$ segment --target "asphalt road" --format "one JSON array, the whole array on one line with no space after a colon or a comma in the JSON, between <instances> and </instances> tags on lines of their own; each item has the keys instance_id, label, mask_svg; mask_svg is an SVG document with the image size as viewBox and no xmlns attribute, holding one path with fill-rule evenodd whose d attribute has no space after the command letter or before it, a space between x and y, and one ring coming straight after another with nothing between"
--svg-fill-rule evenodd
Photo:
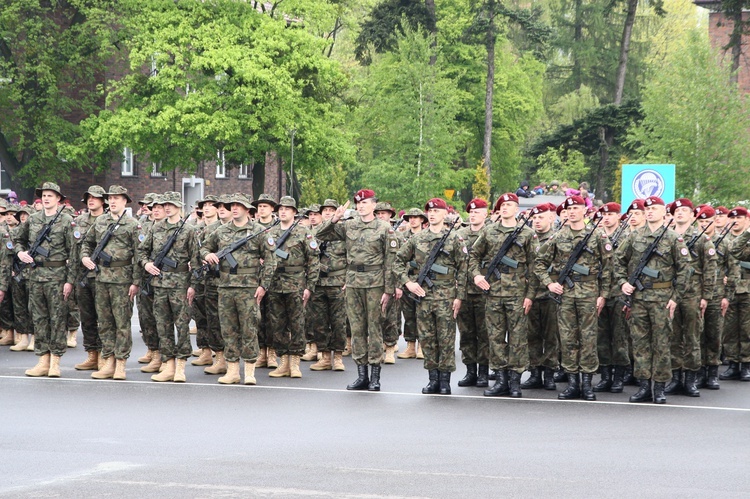
<instances>
[{"instance_id":1,"label":"asphalt road","mask_svg":"<svg viewBox=\"0 0 750 499\"><path fill-rule=\"evenodd\" d=\"M463 365L453 378L453 396L426 396L419 393L428 378L419 360L401 360L383 369L381 393L347 392L344 386L357 376L351 357L345 359L347 372L312 372L305 362L302 379L271 379L264 368L257 371L258 386L222 386L197 367L188 366L186 384L153 383L134 360L146 350L139 338L135 338L133 357L127 367L127 381L94 381L88 372L77 372L71 367L86 356L80 345L62 357L62 379L31 379L22 372L35 364L34 354L0 350L0 497L485 497L693 497L746 495L750 489L750 383L724 382L720 391L703 390L700 399L672 395L664 406L626 402L636 387L626 387L625 394L598 394L598 402L557 401L557 392L526 390L522 399L482 397L481 389L456 387Z\"/></svg>"}]
</instances>

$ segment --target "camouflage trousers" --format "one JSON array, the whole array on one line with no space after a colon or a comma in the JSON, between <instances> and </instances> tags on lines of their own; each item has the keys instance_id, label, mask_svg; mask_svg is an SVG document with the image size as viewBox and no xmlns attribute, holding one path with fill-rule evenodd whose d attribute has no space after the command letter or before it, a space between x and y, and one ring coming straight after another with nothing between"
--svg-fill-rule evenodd
<instances>
[{"instance_id":1,"label":"camouflage trousers","mask_svg":"<svg viewBox=\"0 0 750 499\"><path fill-rule=\"evenodd\" d=\"M313 339L319 351L343 351L346 346L346 310L345 293L340 286L317 286L307 306L309 320L308 329L312 331Z\"/></svg>"},{"instance_id":2,"label":"camouflage trousers","mask_svg":"<svg viewBox=\"0 0 750 499\"><path fill-rule=\"evenodd\" d=\"M15 319L14 320L13 293L13 289L10 285L2 302L0 302L0 329L14 329Z\"/></svg>"},{"instance_id":3,"label":"camouflage trousers","mask_svg":"<svg viewBox=\"0 0 750 499\"><path fill-rule=\"evenodd\" d=\"M196 327L196 344L198 349L209 348L207 329L205 282L202 282L194 288L196 292L190 312L191 318L195 321Z\"/></svg>"},{"instance_id":4,"label":"camouflage trousers","mask_svg":"<svg viewBox=\"0 0 750 499\"><path fill-rule=\"evenodd\" d=\"M458 329L460 334L459 345L462 356L462 362L465 364L472 364L489 365L489 338L485 321L485 317L486 299L484 294L468 294L467 299L463 301L457 318Z\"/></svg>"},{"instance_id":5,"label":"camouflage trousers","mask_svg":"<svg viewBox=\"0 0 750 499\"><path fill-rule=\"evenodd\" d=\"M346 288L346 308L352 336L352 357L357 365L380 365L383 358L383 338L381 324L381 308L380 301L384 291L384 286L370 288Z\"/></svg>"},{"instance_id":6,"label":"camouflage trousers","mask_svg":"<svg viewBox=\"0 0 750 499\"><path fill-rule=\"evenodd\" d=\"M63 297L63 289L64 283L60 281L44 282L33 282L29 281L27 285L29 290L29 307L35 326L35 354L41 356L50 353L61 357L66 351L67 345L67 337L66 320L68 313L67 303Z\"/></svg>"},{"instance_id":7,"label":"camouflage trousers","mask_svg":"<svg viewBox=\"0 0 750 499\"><path fill-rule=\"evenodd\" d=\"M491 369L506 369L522 373L528 368L528 318L523 309L523 297L497 297L487 296L486 301L485 321L489 338L489 360Z\"/></svg>"},{"instance_id":8,"label":"camouflage trousers","mask_svg":"<svg viewBox=\"0 0 750 499\"><path fill-rule=\"evenodd\" d=\"M83 346L86 351L102 351L102 344L99 332L99 324L96 307L96 294L97 284L95 279L89 279L88 283L86 287L82 287L76 283L75 288L76 297L79 305L79 309L83 339Z\"/></svg>"},{"instance_id":9,"label":"camouflage trousers","mask_svg":"<svg viewBox=\"0 0 750 499\"><path fill-rule=\"evenodd\" d=\"M401 302L409 299L404 296L401 300L397 300L392 294L387 305L385 315L381 315L381 327L383 334L383 341L386 346L395 346L400 335L400 314Z\"/></svg>"},{"instance_id":10,"label":"camouflage trousers","mask_svg":"<svg viewBox=\"0 0 750 499\"><path fill-rule=\"evenodd\" d=\"M159 337L156 322L153 311L153 296L139 294L137 297L137 304L140 328L143 340L149 350L159 350Z\"/></svg>"},{"instance_id":11,"label":"camouflage trousers","mask_svg":"<svg viewBox=\"0 0 750 499\"><path fill-rule=\"evenodd\" d=\"M408 342L415 342L418 338L417 328L416 309L417 304L413 300L406 298L401 298L401 310L404 319L403 332L404 340Z\"/></svg>"},{"instance_id":12,"label":"camouflage trousers","mask_svg":"<svg viewBox=\"0 0 750 499\"><path fill-rule=\"evenodd\" d=\"M218 304L219 297L218 287L210 283L206 283L205 288L205 302L206 330L207 344L210 349L214 351L222 351L226 348L222 337ZM253 302L256 300L253 297Z\"/></svg>"},{"instance_id":13,"label":"camouflage trousers","mask_svg":"<svg viewBox=\"0 0 750 499\"><path fill-rule=\"evenodd\" d=\"M192 353L192 348L189 333L189 323L190 319L189 308L186 297L186 288L174 288L154 287L153 306L153 311L156 322L159 339L159 348L163 363L173 358L188 359Z\"/></svg>"},{"instance_id":14,"label":"camouflage trousers","mask_svg":"<svg viewBox=\"0 0 750 499\"><path fill-rule=\"evenodd\" d=\"M634 372L635 377L639 379L650 379L657 382L668 382L671 378L670 340L672 327L672 323L665 303L654 301L643 301L636 298L632 301L629 323L633 346Z\"/></svg>"},{"instance_id":15,"label":"camouflage trousers","mask_svg":"<svg viewBox=\"0 0 750 499\"><path fill-rule=\"evenodd\" d=\"M258 333L260 318L260 310L254 296L257 288L231 287L220 287L218 291L218 310L225 357L228 362L237 362L241 359L253 362L257 360L259 354Z\"/></svg>"},{"instance_id":16,"label":"camouflage trousers","mask_svg":"<svg viewBox=\"0 0 750 499\"><path fill-rule=\"evenodd\" d=\"M34 334L35 330L34 325L29 307L28 282L26 279L20 283L11 278L11 299L13 306L14 329L21 334ZM9 298L6 294L6 300Z\"/></svg>"},{"instance_id":17,"label":"camouflage trousers","mask_svg":"<svg viewBox=\"0 0 750 499\"><path fill-rule=\"evenodd\" d=\"M303 302L303 291L289 293L268 292L268 330L273 339L273 345L278 356L287 355L303 355L305 351L305 318Z\"/></svg>"},{"instance_id":18,"label":"camouflage trousers","mask_svg":"<svg viewBox=\"0 0 750 499\"><path fill-rule=\"evenodd\" d=\"M96 286L96 311L99 322L99 334L102 344L102 356L106 358L114 355L116 360L129 358L132 348L132 332L131 328L132 308L133 304L128 295L129 284L115 284L98 282Z\"/></svg>"},{"instance_id":19,"label":"camouflage trousers","mask_svg":"<svg viewBox=\"0 0 750 499\"><path fill-rule=\"evenodd\" d=\"M273 347L273 338L268 326L268 294L266 294L260 304L260 310L261 318L258 329L258 334L257 332L259 346L260 348Z\"/></svg>"},{"instance_id":20,"label":"camouflage trousers","mask_svg":"<svg viewBox=\"0 0 750 499\"><path fill-rule=\"evenodd\" d=\"M599 365L597 350L597 335L598 331L597 324L596 297L584 298L574 298L563 294L561 303L558 307L557 315L560 338L561 366L568 373L583 373L587 374L597 372Z\"/></svg>"},{"instance_id":21,"label":"camouflage trousers","mask_svg":"<svg viewBox=\"0 0 750 499\"><path fill-rule=\"evenodd\" d=\"M724 352L727 360L733 362L738 362L743 363L750 362L750 293L735 294L735 299L730 305L724 320L723 341Z\"/></svg>"},{"instance_id":22,"label":"camouflage trousers","mask_svg":"<svg viewBox=\"0 0 750 499\"><path fill-rule=\"evenodd\" d=\"M691 371L698 371L701 366L701 349L700 345L701 331L700 296L685 296L678 304L674 315L670 340L671 369L683 369Z\"/></svg>"},{"instance_id":23,"label":"camouflage trousers","mask_svg":"<svg viewBox=\"0 0 750 499\"><path fill-rule=\"evenodd\" d=\"M603 366L630 366L630 360L628 338L629 337L624 314L622 310L623 305L618 298L608 298L602 311L598 318L598 331L597 348L599 364Z\"/></svg>"},{"instance_id":24,"label":"camouflage trousers","mask_svg":"<svg viewBox=\"0 0 750 499\"><path fill-rule=\"evenodd\" d=\"M73 331L78 329L80 325L80 316L79 309L75 293L72 293L68 300L68 312L66 320L66 327L68 331Z\"/></svg>"},{"instance_id":25,"label":"camouflage trousers","mask_svg":"<svg viewBox=\"0 0 750 499\"><path fill-rule=\"evenodd\" d=\"M560 343L557 319L557 304L551 299L546 298L534 300L528 316L528 333L529 363L530 367L548 367L554 369L559 368Z\"/></svg>"},{"instance_id":26,"label":"camouflage trousers","mask_svg":"<svg viewBox=\"0 0 750 499\"><path fill-rule=\"evenodd\" d=\"M417 325L420 343L424 356L424 368L428 370L436 369L442 372L452 372L456 371L455 356L456 321L453 317L453 299L437 299L427 300L423 299L417 305Z\"/></svg>"},{"instance_id":27,"label":"camouflage trousers","mask_svg":"<svg viewBox=\"0 0 750 499\"><path fill-rule=\"evenodd\" d=\"M704 366L717 366L721 364L720 356L721 352L722 334L724 326L724 318L721 313L721 300L710 300L705 312L701 337L701 364Z\"/></svg>"}]
</instances>

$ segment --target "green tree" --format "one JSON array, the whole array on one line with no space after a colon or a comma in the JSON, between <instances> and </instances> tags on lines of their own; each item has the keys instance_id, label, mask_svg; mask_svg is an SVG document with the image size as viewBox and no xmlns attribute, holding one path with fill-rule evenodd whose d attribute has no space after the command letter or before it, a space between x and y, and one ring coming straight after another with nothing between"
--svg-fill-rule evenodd
<instances>
[{"instance_id":1,"label":"green tree","mask_svg":"<svg viewBox=\"0 0 750 499\"><path fill-rule=\"evenodd\" d=\"M341 165L334 165L324 168L312 175L302 177L301 182L302 192L300 198L300 202L301 206L308 206L312 204L320 204L329 198L334 199L343 204L349 197L348 190L346 184L346 172Z\"/></svg>"},{"instance_id":2,"label":"green tree","mask_svg":"<svg viewBox=\"0 0 750 499\"><path fill-rule=\"evenodd\" d=\"M585 163L583 153L572 149L568 150L561 148L558 149L548 148L547 152L537 157L536 161L539 166L536 175L538 183L544 182L548 183L554 180L567 183L572 186L577 186L581 181L585 180L588 173L588 169Z\"/></svg>"}]
</instances>

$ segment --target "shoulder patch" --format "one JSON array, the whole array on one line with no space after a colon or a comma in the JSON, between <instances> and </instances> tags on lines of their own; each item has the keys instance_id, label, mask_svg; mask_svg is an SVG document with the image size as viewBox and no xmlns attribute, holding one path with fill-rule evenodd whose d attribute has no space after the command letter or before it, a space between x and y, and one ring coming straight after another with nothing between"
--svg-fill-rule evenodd
<instances>
[{"instance_id":1,"label":"shoulder patch","mask_svg":"<svg viewBox=\"0 0 750 499\"><path fill-rule=\"evenodd\" d=\"M683 256L687 256L688 255L688 251L687 248L682 248L680 251L680 252Z\"/></svg>"},{"instance_id":2,"label":"shoulder patch","mask_svg":"<svg viewBox=\"0 0 750 499\"><path fill-rule=\"evenodd\" d=\"M308 233L307 232L306 237L307 239L311 239L313 237L312 234Z\"/></svg>"},{"instance_id":3,"label":"shoulder patch","mask_svg":"<svg viewBox=\"0 0 750 499\"><path fill-rule=\"evenodd\" d=\"M612 251L612 245L608 243L605 246L605 250L608 251Z\"/></svg>"},{"instance_id":4,"label":"shoulder patch","mask_svg":"<svg viewBox=\"0 0 750 499\"><path fill-rule=\"evenodd\" d=\"M397 247L397 243L395 240L390 242L390 246L393 248L396 248Z\"/></svg>"},{"instance_id":5,"label":"shoulder patch","mask_svg":"<svg viewBox=\"0 0 750 499\"><path fill-rule=\"evenodd\" d=\"M468 254L468 250L466 246L464 246L463 245L462 250L465 254Z\"/></svg>"},{"instance_id":6,"label":"shoulder patch","mask_svg":"<svg viewBox=\"0 0 750 499\"><path fill-rule=\"evenodd\" d=\"M677 241L680 242L684 242L684 240L681 236L677 238Z\"/></svg>"},{"instance_id":7,"label":"shoulder patch","mask_svg":"<svg viewBox=\"0 0 750 499\"><path fill-rule=\"evenodd\" d=\"M712 256L716 254L716 252L714 248L710 248L708 252L709 255Z\"/></svg>"},{"instance_id":8,"label":"shoulder patch","mask_svg":"<svg viewBox=\"0 0 750 499\"><path fill-rule=\"evenodd\" d=\"M142 225L138 224L137 227L138 230L141 230L142 229Z\"/></svg>"},{"instance_id":9,"label":"shoulder patch","mask_svg":"<svg viewBox=\"0 0 750 499\"><path fill-rule=\"evenodd\" d=\"M391 228L389 228L388 231L389 234L393 234L394 232L395 231Z\"/></svg>"},{"instance_id":10,"label":"shoulder patch","mask_svg":"<svg viewBox=\"0 0 750 499\"><path fill-rule=\"evenodd\" d=\"M81 235L80 231L76 230L75 230L73 234L76 239L80 239Z\"/></svg>"},{"instance_id":11,"label":"shoulder patch","mask_svg":"<svg viewBox=\"0 0 750 499\"><path fill-rule=\"evenodd\" d=\"M318 247L317 241L313 240L311 241L310 241L309 245L311 249L317 249Z\"/></svg>"},{"instance_id":12,"label":"shoulder patch","mask_svg":"<svg viewBox=\"0 0 750 499\"><path fill-rule=\"evenodd\" d=\"M139 242L143 242L145 240L146 236L143 234L139 234L138 238Z\"/></svg>"},{"instance_id":13,"label":"shoulder patch","mask_svg":"<svg viewBox=\"0 0 750 499\"><path fill-rule=\"evenodd\" d=\"M275 245L275 241L273 237L269 237L267 240L267 242L270 246L274 246Z\"/></svg>"},{"instance_id":14,"label":"shoulder patch","mask_svg":"<svg viewBox=\"0 0 750 499\"><path fill-rule=\"evenodd\" d=\"M12 241L7 241L6 246L9 250L13 249L14 246L13 245Z\"/></svg>"}]
</instances>

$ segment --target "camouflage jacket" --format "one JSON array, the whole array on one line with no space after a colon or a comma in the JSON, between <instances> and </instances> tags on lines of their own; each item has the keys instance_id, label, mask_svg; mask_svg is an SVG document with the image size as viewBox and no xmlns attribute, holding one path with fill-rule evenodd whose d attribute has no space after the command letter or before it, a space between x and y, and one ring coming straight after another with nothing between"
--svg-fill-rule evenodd
<instances>
[{"instance_id":1,"label":"camouflage jacket","mask_svg":"<svg viewBox=\"0 0 750 499\"><path fill-rule=\"evenodd\" d=\"M189 265L197 251L197 244L194 231L186 224L166 256L177 264L177 269L172 269L165 265L162 269L160 276L153 278L151 282L153 287L176 288L187 288L191 283L191 274ZM181 224L181 220L174 224L169 223L167 218L154 223L144 236L138 247L137 254L137 260L142 268L149 262L153 262L168 240ZM149 274L144 270L143 275L145 277ZM141 238L139 234L139 242Z\"/></svg>"},{"instance_id":2,"label":"camouflage jacket","mask_svg":"<svg viewBox=\"0 0 750 499\"><path fill-rule=\"evenodd\" d=\"M686 244L694 237L698 237L692 249L690 268L691 266L690 277L684 295L695 298L696 297L708 300L712 300L716 292L717 262L717 257L715 247L709 236L700 236L700 230L696 229L689 233L685 233L684 237Z\"/></svg>"},{"instance_id":3,"label":"camouflage jacket","mask_svg":"<svg viewBox=\"0 0 750 499\"><path fill-rule=\"evenodd\" d=\"M192 268L196 269L203 265L203 261L200 255L201 254L200 249L205 245L208 238L215 230L223 225L221 221L218 220L207 225L201 222L201 226L196 233L197 243L199 250L196 254L194 260L191 264ZM214 271L210 271L204 276L203 284L210 286L218 286L219 280L219 274Z\"/></svg>"},{"instance_id":4,"label":"camouflage jacket","mask_svg":"<svg viewBox=\"0 0 750 499\"><path fill-rule=\"evenodd\" d=\"M728 242L730 255L729 262L730 272L734 277L734 294L743 294L750 293L750 268L745 268L750 266L750 233L746 230L736 237L731 233L723 240Z\"/></svg>"},{"instance_id":5,"label":"camouflage jacket","mask_svg":"<svg viewBox=\"0 0 750 499\"><path fill-rule=\"evenodd\" d=\"M462 238L467 249L467 253L466 257L467 263L467 285L466 283L467 294L472 295L482 294L482 290L474 284L473 279L469 277L468 270L468 249L471 248L478 238L481 231L473 231L470 225L459 229L456 233L458 236Z\"/></svg>"},{"instance_id":6,"label":"camouflage jacket","mask_svg":"<svg viewBox=\"0 0 750 499\"><path fill-rule=\"evenodd\" d=\"M594 298L605 295L612 287L612 266L611 258L612 246L606 233L597 229L591 236L586 246L588 251L584 250L575 263L581 267L581 274L574 270L570 275L570 279L575 283L571 289L568 284L563 283L564 294L576 298ZM573 230L567 223L563 228L546 241L539 249L534 268L534 272L539 282L541 288L546 290L548 285L557 281L559 274L568 261L575 247L593 229L590 224L579 230ZM588 275L584 270L588 270Z\"/></svg>"},{"instance_id":7,"label":"camouflage jacket","mask_svg":"<svg viewBox=\"0 0 750 499\"><path fill-rule=\"evenodd\" d=\"M534 291L529 284L528 279L530 275L535 257L534 253L533 242L534 231L525 226L519 234L515 243L505 255L519 263L516 269L501 264L498 269L502 275L498 284L496 276L485 276L491 287L488 295L495 297L520 297L534 299ZM482 229L476 241L469 252L469 279L473 281L476 276L486 274L486 268L498 252L504 241L514 231L516 227L505 227L501 222L488 224Z\"/></svg>"},{"instance_id":8,"label":"camouflage jacket","mask_svg":"<svg viewBox=\"0 0 750 499\"><path fill-rule=\"evenodd\" d=\"M639 277L645 288L643 291L635 290L632 296L640 300L649 301L665 302L672 300L679 302L687 284L689 275L691 259L683 238L671 230L667 230L658 247L659 254L652 255L647 266L652 270L658 273L658 277L654 279L644 274ZM658 228L653 232L646 225L631 232L622 242L615 253L615 277L619 287L626 282L637 266L642 255L662 229ZM657 289L653 289L653 285L664 286Z\"/></svg>"},{"instance_id":9,"label":"camouflage jacket","mask_svg":"<svg viewBox=\"0 0 750 499\"><path fill-rule=\"evenodd\" d=\"M347 270L346 245L344 241L325 241L319 241L320 268L318 286L331 286L344 287ZM317 239L318 226L315 230L314 234Z\"/></svg>"},{"instance_id":10,"label":"camouflage jacket","mask_svg":"<svg viewBox=\"0 0 750 499\"><path fill-rule=\"evenodd\" d=\"M70 259L69 266L76 280L84 275L84 267L81 262L81 247L89 230L100 216L93 216L88 213L83 213L74 219L75 226L73 231L73 235L75 243ZM96 272L90 271L86 273L89 279L96 279Z\"/></svg>"},{"instance_id":11,"label":"camouflage jacket","mask_svg":"<svg viewBox=\"0 0 750 499\"><path fill-rule=\"evenodd\" d=\"M28 274L31 282L60 282L73 283L75 276L67 263L73 251L74 242L73 233L74 226L72 217L62 212L49 233L50 240L40 245L49 251L49 256L45 258L38 255L34 260L39 264ZM30 246L34 244L38 234L42 231L43 227L53 219L54 215L46 217L43 210L31 215L25 222L14 229L11 233L11 238L14 242L13 250L15 254L28 250ZM47 267L48 261L51 266Z\"/></svg>"},{"instance_id":12,"label":"camouflage jacket","mask_svg":"<svg viewBox=\"0 0 750 499\"><path fill-rule=\"evenodd\" d=\"M120 221L118 227L114 230L108 243L102 250L113 259L108 267L101 258L97 265L98 267L97 282L120 284L129 284L140 286L143 272L142 267L137 264L136 257L139 244L139 223L133 218L125 215ZM117 223L118 218L108 213L98 217L92 227L88 230L80 249L80 258L90 257L106 232Z\"/></svg>"},{"instance_id":13,"label":"camouflage jacket","mask_svg":"<svg viewBox=\"0 0 750 499\"><path fill-rule=\"evenodd\" d=\"M307 289L314 292L319 276L319 256L318 243L309 230L300 224L294 228L281 249L276 241L287 231L278 225L268 232L265 241L273 255L275 266L274 276L269 291L279 293L290 293L301 292ZM286 252L288 256L285 260L277 253L281 251Z\"/></svg>"},{"instance_id":14,"label":"camouflage jacket","mask_svg":"<svg viewBox=\"0 0 750 499\"><path fill-rule=\"evenodd\" d=\"M393 294L395 290L395 275L392 270L398 248L398 243L395 233L388 223L376 218L369 222L364 222L358 217L334 224L330 220L322 223L318 229L317 236L320 241L334 241L339 240L345 242L347 254L347 265L346 286L354 288L371 288L383 286L385 294Z\"/></svg>"},{"instance_id":15,"label":"camouflage jacket","mask_svg":"<svg viewBox=\"0 0 750 499\"><path fill-rule=\"evenodd\" d=\"M545 287L540 284L539 280L534 272L531 272L529 276L529 286L534 292L534 299L537 300L549 299L549 296ZM533 245L536 255L538 255L542 245L550 239L556 233L551 229L544 233L535 232L533 240Z\"/></svg>"},{"instance_id":16,"label":"camouflage jacket","mask_svg":"<svg viewBox=\"0 0 750 499\"><path fill-rule=\"evenodd\" d=\"M740 276L740 269L739 265L729 265L732 258L730 251L730 244L728 240L730 236L729 233L719 244L716 248L717 263L716 268L716 282L714 296L714 300L720 301L721 299L726 298L733 302L736 283ZM719 234L715 234L712 240L715 246L719 238ZM723 283L726 277L727 283Z\"/></svg>"},{"instance_id":17,"label":"camouflage jacket","mask_svg":"<svg viewBox=\"0 0 750 499\"><path fill-rule=\"evenodd\" d=\"M223 258L220 263L220 274L218 282L218 288L231 288L235 287L252 288L262 287L267 291L271 285L274 271L274 260L273 253L266 241L265 234L254 237L231 254L239 264L236 273L231 273L229 264ZM218 226L209 234L200 250L200 257L202 261L209 253L214 253L234 242L256 232L262 231L266 227L254 221L249 221L246 225L238 226L231 222Z\"/></svg>"},{"instance_id":18,"label":"camouflage jacket","mask_svg":"<svg viewBox=\"0 0 750 499\"><path fill-rule=\"evenodd\" d=\"M447 274L431 271L429 276L434 285L430 289L426 283L422 285L427 295L422 299L431 300L451 300L455 299L466 300L467 262L468 251L462 237L453 232L447 239L442 251L434 263L447 269ZM398 251L394 267L398 284L405 289L405 284L410 281L415 282L432 249L439 241L448 229L447 228L439 233L435 233L428 229L422 231L408 239ZM417 272L409 276L410 263L413 259L418 267Z\"/></svg>"},{"instance_id":19,"label":"camouflage jacket","mask_svg":"<svg viewBox=\"0 0 750 499\"><path fill-rule=\"evenodd\" d=\"M12 267L14 255L13 248L13 243L10 236L11 228L4 222L0 224L0 233L2 233L2 240L3 248L0 252L0 291L6 292L10 285L10 280L12 276Z\"/></svg>"}]
</instances>

